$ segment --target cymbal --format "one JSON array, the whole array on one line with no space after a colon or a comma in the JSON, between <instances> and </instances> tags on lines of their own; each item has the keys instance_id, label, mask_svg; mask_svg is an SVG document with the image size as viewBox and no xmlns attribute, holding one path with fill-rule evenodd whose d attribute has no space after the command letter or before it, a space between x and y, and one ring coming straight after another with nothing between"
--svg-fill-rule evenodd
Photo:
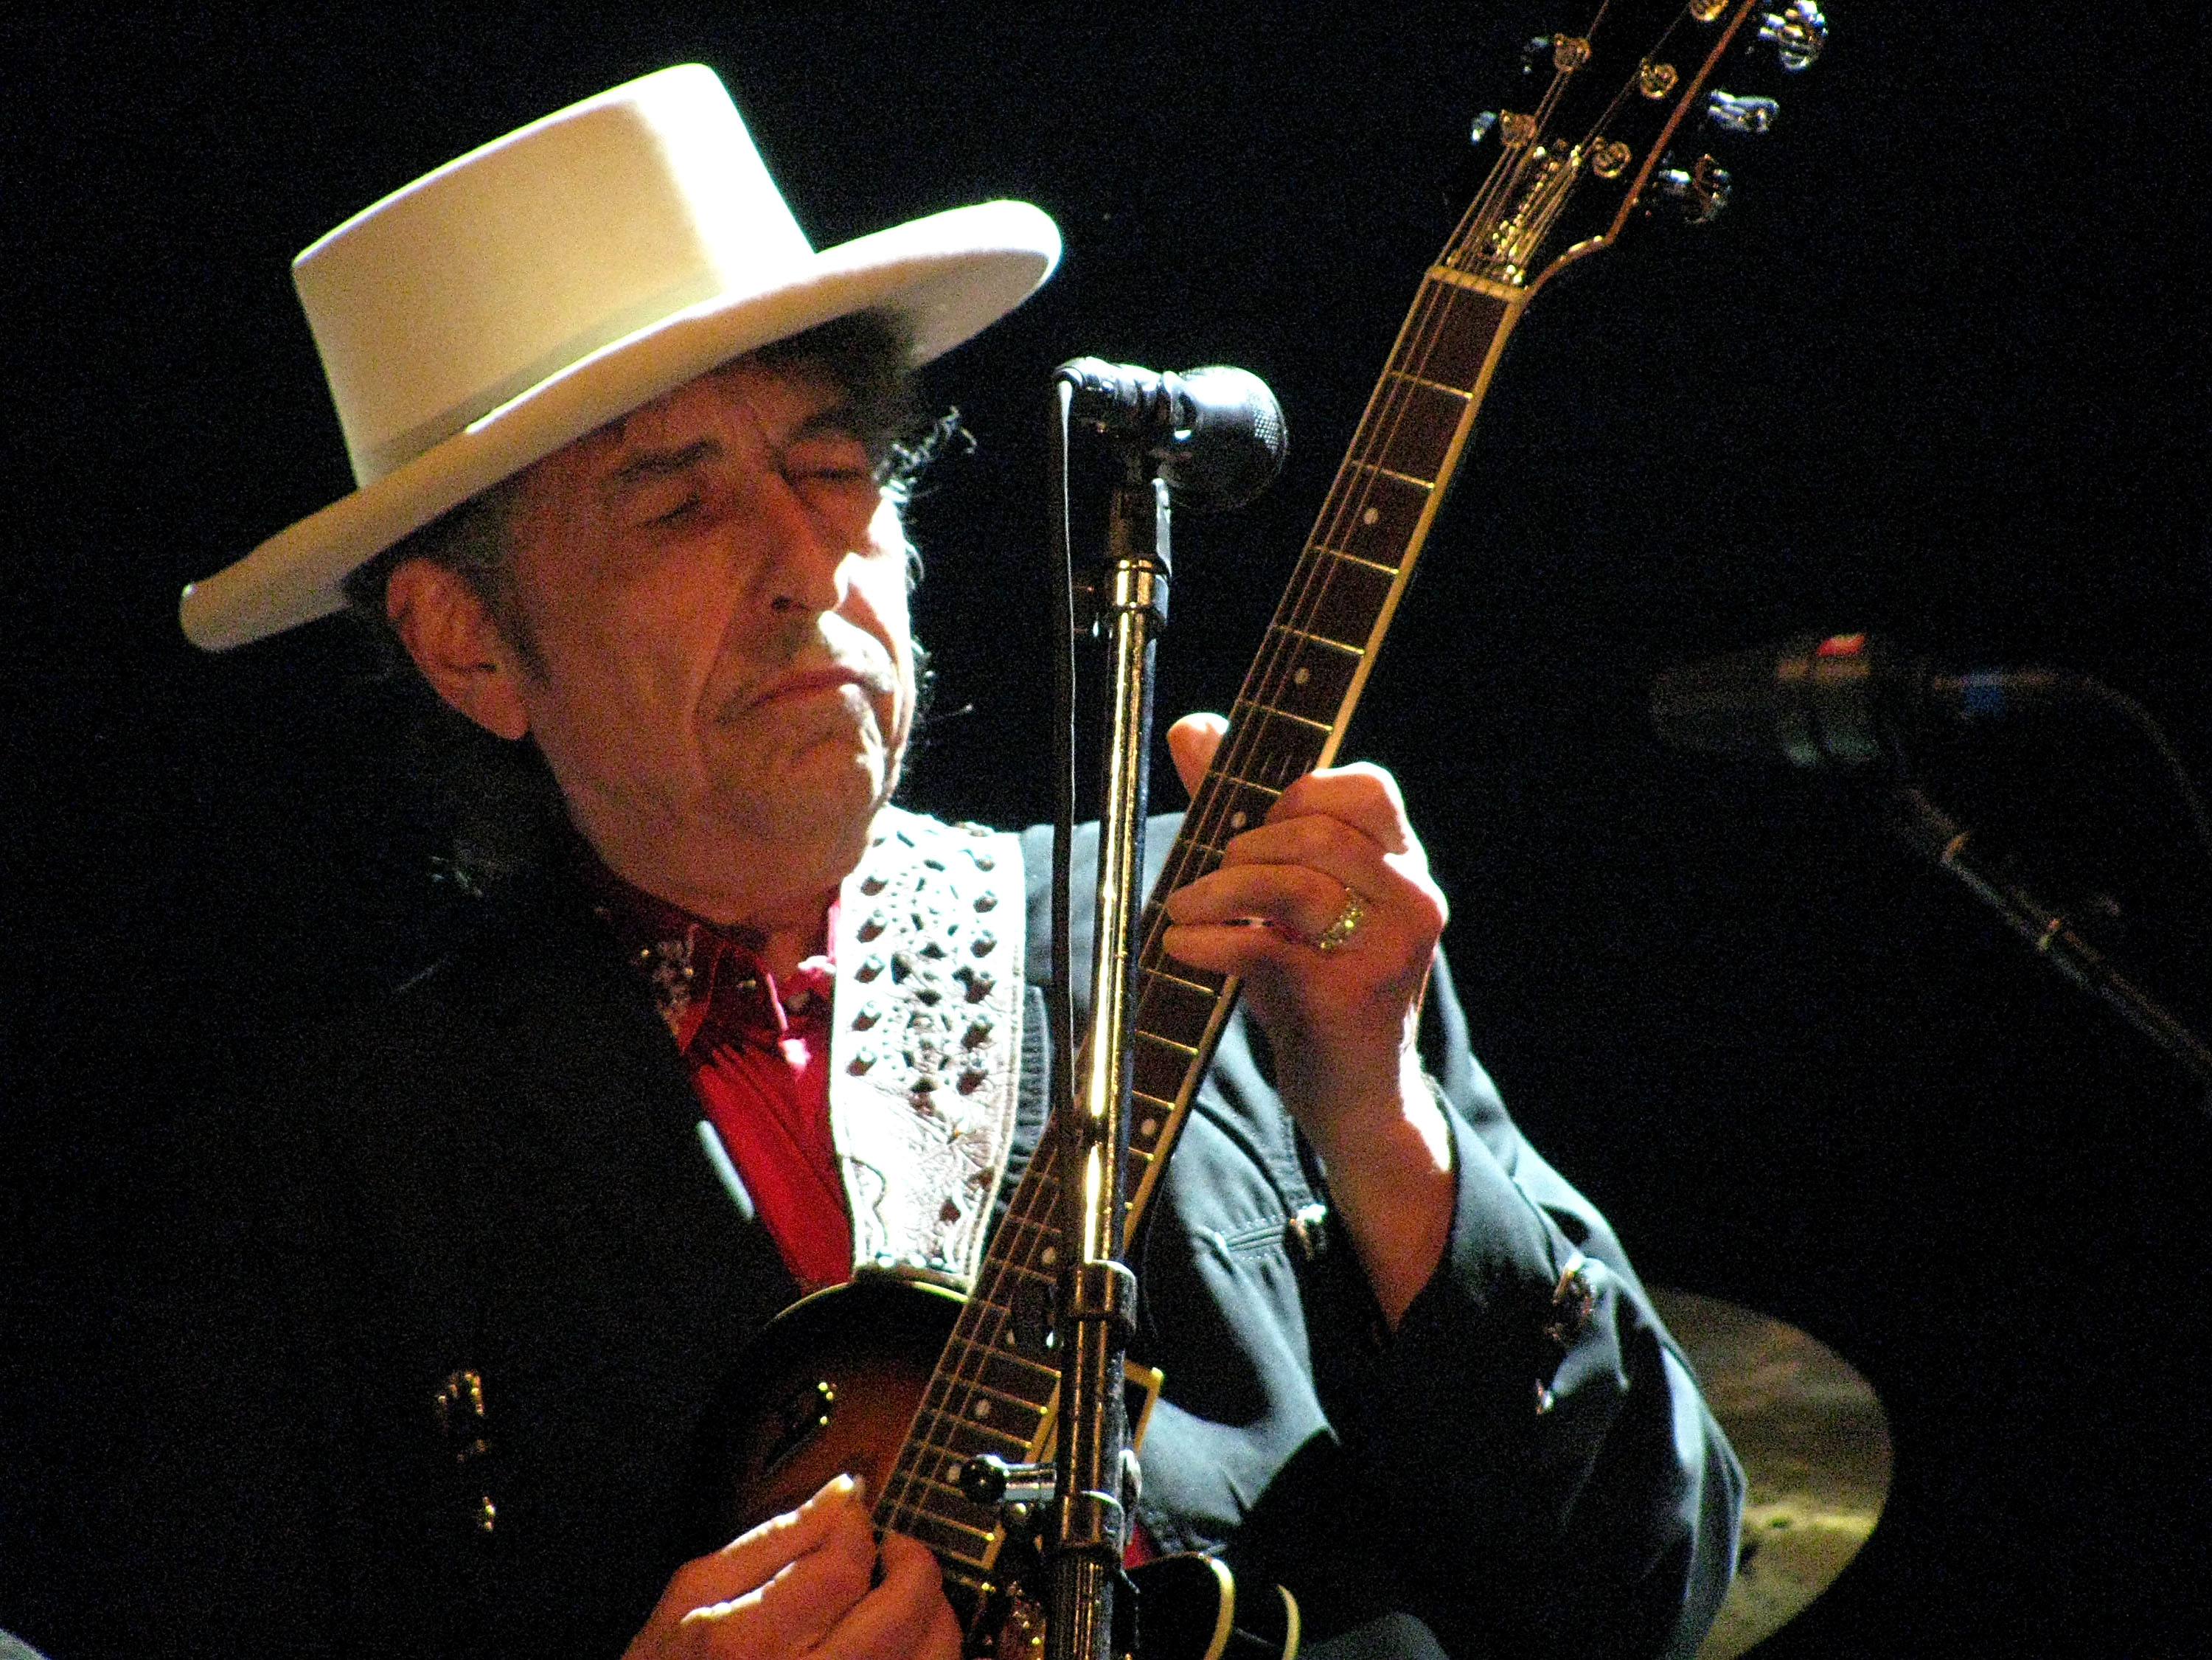
<instances>
[{"instance_id":1,"label":"cymbal","mask_svg":"<svg viewBox=\"0 0 2212 1660\"><path fill-rule=\"evenodd\" d=\"M1698 1660L1734 1660L1803 1610L1835 1579L1863 1546L1880 1517L1890 1485L1893 1458L1886 1414L1868 1381L1838 1355L1802 1330L1747 1308L1688 1292L1654 1289L1651 1300L1687 1354L1711 1408L1744 1465L1749 1487L1741 1526L1737 1576Z\"/></svg>"}]
</instances>

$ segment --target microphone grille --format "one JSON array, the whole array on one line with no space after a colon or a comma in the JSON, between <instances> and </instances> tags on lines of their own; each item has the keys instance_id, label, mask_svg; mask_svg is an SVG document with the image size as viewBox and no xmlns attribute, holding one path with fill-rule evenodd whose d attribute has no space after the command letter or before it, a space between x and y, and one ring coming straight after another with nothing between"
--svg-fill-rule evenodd
<instances>
[{"instance_id":1,"label":"microphone grille","mask_svg":"<svg viewBox=\"0 0 2212 1660\"><path fill-rule=\"evenodd\" d=\"M1287 425L1278 400L1260 376L1239 367L1212 365L1193 369L1180 377L1195 406L1189 443L1167 459L1163 470L1182 505L1200 512L1215 512L1244 505L1263 492L1281 471L1289 447Z\"/></svg>"}]
</instances>

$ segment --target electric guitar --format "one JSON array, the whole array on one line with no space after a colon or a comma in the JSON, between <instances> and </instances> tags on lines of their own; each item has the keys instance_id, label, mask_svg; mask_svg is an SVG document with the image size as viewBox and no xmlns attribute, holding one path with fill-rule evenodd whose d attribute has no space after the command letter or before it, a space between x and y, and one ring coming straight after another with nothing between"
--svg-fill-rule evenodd
<instances>
[{"instance_id":1,"label":"electric guitar","mask_svg":"<svg viewBox=\"0 0 2212 1660\"><path fill-rule=\"evenodd\" d=\"M1721 86L1723 71L1771 46L1785 70L1802 70L1820 53L1827 30L1814 0L1603 0L1584 27L1530 43L1527 105L1476 123L1480 185L1419 287L1141 920L1127 1189L1133 1231L1153 1194L1237 994L1235 980L1175 963L1162 949L1163 896L1216 868L1226 839L1260 822L1291 781L1333 760L1443 500L1506 341L1534 295L1564 268L1613 245L1640 217L1678 209L1694 222L1711 220L1727 202L1730 179L1706 147L1715 134L1764 132L1777 106ZM977 1455L1038 1462L1049 1455L1060 1365L1044 1341L1058 1271L1059 1178L1043 1149L1018 1184L967 1297L872 1276L797 1304L763 1331L714 1413L709 1442L717 1486L707 1523L719 1540L794 1505L841 1470L866 1475L878 1528L915 1536L936 1551L971 1654L1025 1660L1042 1651L1042 1614L1019 1583L1031 1551L1008 1513L963 1493L960 1472ZM1237 1590L1212 1557L1169 1557L1139 1570L1142 1660L1215 1660L1232 1648L1256 1656L1295 1654L1298 1614L1287 1590Z\"/></svg>"}]
</instances>

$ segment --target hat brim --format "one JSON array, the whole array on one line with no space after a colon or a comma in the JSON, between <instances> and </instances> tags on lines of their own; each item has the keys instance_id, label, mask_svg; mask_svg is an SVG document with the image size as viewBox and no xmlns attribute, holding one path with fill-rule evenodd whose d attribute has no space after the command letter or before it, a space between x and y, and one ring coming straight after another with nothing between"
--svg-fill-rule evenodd
<instances>
[{"instance_id":1,"label":"hat brim","mask_svg":"<svg viewBox=\"0 0 2212 1660\"><path fill-rule=\"evenodd\" d=\"M430 520L567 444L738 356L846 315L881 309L902 317L912 332L915 366L942 355L1017 307L1047 280L1060 258L1060 236L1049 216L1025 203L994 202L937 214L824 250L784 285L696 302L605 345L545 379L400 467L271 537L239 562L184 589L179 611L185 635L204 650L228 650L343 609L343 581L351 572Z\"/></svg>"}]
</instances>

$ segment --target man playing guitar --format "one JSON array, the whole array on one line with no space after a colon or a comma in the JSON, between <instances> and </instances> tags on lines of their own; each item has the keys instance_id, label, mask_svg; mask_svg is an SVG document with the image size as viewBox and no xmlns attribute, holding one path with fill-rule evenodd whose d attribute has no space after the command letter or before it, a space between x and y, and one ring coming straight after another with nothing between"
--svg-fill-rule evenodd
<instances>
[{"instance_id":1,"label":"man playing guitar","mask_svg":"<svg viewBox=\"0 0 2212 1660\"><path fill-rule=\"evenodd\" d=\"M219 1630L225 1651L557 1652L953 1660L964 1639L930 1548L874 1525L863 1483L846 1477L720 1548L678 1560L688 1431L750 1333L797 1293L902 1262L965 1274L1041 1130L1041 843L939 824L892 807L917 699L902 483L913 455L905 375L1019 302L1058 258L1050 222L1016 203L959 210L818 253L807 247L712 75L693 67L647 76L475 152L361 214L303 254L297 272L362 487L186 593L186 632L223 649L351 605L382 618L443 703L542 767L562 826L542 868L509 879L458 955L376 1008L301 1041L210 1116L201 1231L216 1262L177 1303L193 1398L176 1420L219 1474L183 1505L162 1546L192 1566L176 1631ZM1243 982L1243 995L1138 1245L1143 1357L1165 1370L1137 1518L1159 1548L1241 1552L1301 1601L1310 1647L1374 1633L1457 1653L1691 1653L1728 1586L1741 1484L1733 1457L1602 1218L1522 1140L1474 1060L1437 949L1448 911L1389 774L1357 763L1309 772L1222 842L1218 866L1166 900L1171 958ZM929 879L948 862L978 885L960 891L975 1061L902 1086L885 1128L844 1095L877 1059L853 1034L900 981L899 954L871 948L872 881ZM1226 723L1193 714L1169 733L1177 770L1195 790ZM1009 880L1033 920L1025 948L986 879ZM870 1146L876 1134L919 1137L928 1159Z\"/></svg>"}]
</instances>

